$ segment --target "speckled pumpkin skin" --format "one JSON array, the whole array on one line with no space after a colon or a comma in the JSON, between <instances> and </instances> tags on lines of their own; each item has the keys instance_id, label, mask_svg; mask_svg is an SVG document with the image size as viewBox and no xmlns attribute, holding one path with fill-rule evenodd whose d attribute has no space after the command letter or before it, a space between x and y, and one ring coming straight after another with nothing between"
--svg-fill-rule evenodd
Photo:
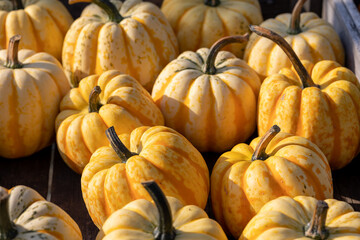
<instances>
[{"instance_id":1,"label":"speckled pumpkin skin","mask_svg":"<svg viewBox=\"0 0 360 240\"><path fill-rule=\"evenodd\" d=\"M59 62L52 56L46 53L36 53L31 50L27 50L23 49L18 52L18 59L23 64L23 68L13 69L4 66L7 55L7 50L0 50L0 107L1 111L0 118L0 156L7 158L18 158L31 155L49 145L54 139L55 134L54 129L54 122L59 110L59 105L62 98L71 88Z\"/></svg>"},{"instance_id":2,"label":"speckled pumpkin skin","mask_svg":"<svg viewBox=\"0 0 360 240\"><path fill-rule=\"evenodd\" d=\"M315 197L319 199L333 198L333 190L331 172L327 159L318 147L305 138L293 135L288 133L280 132L274 137L265 150L266 154L271 156L264 161L260 160L251 161L254 150L260 139L260 137L253 140L249 145L242 143L235 146L232 150L221 155L214 167L211 177L211 197L213 210L216 218L223 228L237 238L250 220L261 208L267 202L283 195L292 196L305 195Z\"/></svg>"},{"instance_id":3,"label":"speckled pumpkin skin","mask_svg":"<svg viewBox=\"0 0 360 240\"><path fill-rule=\"evenodd\" d=\"M286 239L313 239L304 236L304 226L310 221L317 203L317 199L311 197L301 196L293 198L286 196L284 196L267 203L253 219L249 223L244 230L239 240L260 240L271 239L275 240ZM325 226L329 233L328 239L336 240L340 240L360 239L360 212L355 212L351 205L345 202L332 199L326 199L325 202L329 205Z\"/></svg>"},{"instance_id":4,"label":"speckled pumpkin skin","mask_svg":"<svg viewBox=\"0 0 360 240\"><path fill-rule=\"evenodd\" d=\"M14 239L29 240L39 240L43 239L56 240L82 240L82 235L78 226L76 223L66 212L56 205L45 200L41 195L31 188L20 185L8 190L7 189L0 187L0 192L4 191L9 193L8 206L8 211L10 218L14 225L18 233Z\"/></svg>"},{"instance_id":5,"label":"speckled pumpkin skin","mask_svg":"<svg viewBox=\"0 0 360 240\"><path fill-rule=\"evenodd\" d=\"M143 199L138 199L128 204L121 209L116 211L107 219L102 228L102 230L97 236L96 240L131 240L135 239L139 240L146 239L154 239L153 231L159 226L159 215L156 206L150 201ZM216 221L209 219L205 211L198 207L193 205L185 205L177 199L173 197L167 197L172 214L173 222L173 226L176 232L175 240L179 239L184 240L188 239L189 240L228 240L220 225Z\"/></svg>"},{"instance_id":6,"label":"speckled pumpkin skin","mask_svg":"<svg viewBox=\"0 0 360 240\"><path fill-rule=\"evenodd\" d=\"M68 166L78 173L81 173L86 164L88 163L92 154L99 148L103 146L108 146L109 142L105 134L106 129L113 126L122 139L127 139L132 130L138 127L146 125L151 126L164 124L164 119L160 111L153 101L149 93L132 77L115 70L111 70L99 75L93 75L86 78L81 81L78 88L72 88L62 100L60 106L60 114L56 117L57 145L61 156ZM103 90L99 96L101 106L99 112L89 112L89 95L93 88L98 85Z\"/></svg>"},{"instance_id":7,"label":"speckled pumpkin skin","mask_svg":"<svg viewBox=\"0 0 360 240\"><path fill-rule=\"evenodd\" d=\"M251 135L255 129L256 121L256 110L257 98L261 83L255 71L248 66L244 61L236 57L232 53L225 51L220 51L215 60L216 73L212 75L204 73L203 69L209 53L209 49L203 48L195 52L188 51L183 53L165 67L155 82L152 94L153 99L162 112L165 118L166 125L176 130L185 136L199 151L204 152L208 151L221 152L225 151L233 147L236 143L246 141Z\"/></svg>"},{"instance_id":8,"label":"speckled pumpkin skin","mask_svg":"<svg viewBox=\"0 0 360 240\"><path fill-rule=\"evenodd\" d=\"M76 20L69 30L65 38L62 57L64 69L71 82L78 82L83 78L92 74L100 74L108 70L115 69L130 75L136 79L150 92L157 76L165 65L178 55L178 46L176 37L170 25L165 17L157 6L149 2L145 2L134 0L127 0L123 5L119 0L117 4L120 14L125 18L119 23L111 22L101 9L92 6L90 10L86 10L83 16Z\"/></svg>"},{"instance_id":9,"label":"speckled pumpkin skin","mask_svg":"<svg viewBox=\"0 0 360 240\"><path fill-rule=\"evenodd\" d=\"M61 60L61 55L63 43L65 35L73 21L72 17L63 4L57 0L22 0L25 9L14 10L12 1L8 0L0 0L0 46L2 49L6 49L10 38L19 33L22 37L19 48L33 50L36 52L46 52Z\"/></svg>"},{"instance_id":10,"label":"speckled pumpkin skin","mask_svg":"<svg viewBox=\"0 0 360 240\"><path fill-rule=\"evenodd\" d=\"M302 32L298 34L292 35L287 32L290 22L291 14L280 14L274 19L269 19L263 22L260 26L271 30L285 38L300 59L309 61L315 64L317 62L323 60L331 60L339 62L342 65L344 65L344 50L342 44L338 35L332 26L324 20L320 18L314 13L309 12L307 13L302 13L300 19L300 25ZM281 48L272 41L266 38L261 37L254 33L250 35L250 39L245 50L244 59L259 75L262 80L271 75L277 73L283 68L290 68L292 65L289 59Z\"/></svg>"},{"instance_id":11,"label":"speckled pumpkin skin","mask_svg":"<svg viewBox=\"0 0 360 240\"><path fill-rule=\"evenodd\" d=\"M258 131L259 135L264 134L268 128L275 124L279 126L283 131L304 137L316 144L323 152L327 158L333 170L342 168L352 161L358 152L360 141L360 85L355 75L348 69L333 61L321 61L312 68L312 64L307 64L307 68L313 80L319 87L309 87L302 89L302 84L292 69L284 69L278 74L271 75L262 84L259 96L258 111Z\"/></svg>"},{"instance_id":12,"label":"speckled pumpkin skin","mask_svg":"<svg viewBox=\"0 0 360 240\"><path fill-rule=\"evenodd\" d=\"M128 159L124 164L111 147L103 147L99 149L92 155L89 163L85 168L82 175L81 182L83 198L90 215L94 223L100 228L108 217L115 211L121 208L133 200L143 198L151 200L151 198L141 183L145 181L154 180L158 183L165 195L175 197L185 204L192 204L205 209L209 191L209 174L207 166L201 154L185 138L175 131L166 127L157 126L155 127L140 127L134 130L131 134L129 142L122 141L130 151L139 154Z\"/></svg>"},{"instance_id":13,"label":"speckled pumpkin skin","mask_svg":"<svg viewBox=\"0 0 360 240\"><path fill-rule=\"evenodd\" d=\"M204 0L164 0L161 9L169 21L177 36L180 48L180 53L188 50L193 51L204 47L209 48L219 39L226 36L237 35L242 35L249 32L248 24L260 24L263 20L260 7L258 0L221 0L219 5L214 7L204 4ZM230 45L225 49L235 54L238 57L242 58L246 43Z\"/></svg>"}]
</instances>

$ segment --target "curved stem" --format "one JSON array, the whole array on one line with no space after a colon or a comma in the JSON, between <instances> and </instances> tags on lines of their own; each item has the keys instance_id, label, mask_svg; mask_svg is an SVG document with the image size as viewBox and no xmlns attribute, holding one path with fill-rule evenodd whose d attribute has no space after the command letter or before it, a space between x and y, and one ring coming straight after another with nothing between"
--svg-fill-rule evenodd
<instances>
[{"instance_id":1,"label":"curved stem","mask_svg":"<svg viewBox=\"0 0 360 240\"><path fill-rule=\"evenodd\" d=\"M8 211L8 203L9 195L5 189L1 188L0 189L0 240L6 240L13 239L17 236L17 231L14 225L10 219L10 217Z\"/></svg>"},{"instance_id":2,"label":"curved stem","mask_svg":"<svg viewBox=\"0 0 360 240\"><path fill-rule=\"evenodd\" d=\"M96 112L98 112L102 105L100 103L99 96L101 92L101 88L99 86L95 86L93 90L91 92L89 98L89 113Z\"/></svg>"},{"instance_id":3,"label":"curved stem","mask_svg":"<svg viewBox=\"0 0 360 240\"><path fill-rule=\"evenodd\" d=\"M122 143L117 134L115 131L114 127L112 126L106 130L106 135L112 147L118 156L122 161L124 163L126 163L129 158L133 156L137 155L137 154L130 152L123 143Z\"/></svg>"},{"instance_id":4,"label":"curved stem","mask_svg":"<svg viewBox=\"0 0 360 240\"><path fill-rule=\"evenodd\" d=\"M265 37L271 40L277 44L286 54L289 58L298 74L302 82L303 86L303 88L310 87L317 87L316 85L311 78L309 74L294 51L291 47L286 41L285 39L276 33L268 29L258 26L253 25L249 25L250 30L258 35Z\"/></svg>"},{"instance_id":5,"label":"curved stem","mask_svg":"<svg viewBox=\"0 0 360 240\"><path fill-rule=\"evenodd\" d=\"M213 44L211 48L210 49L209 54L206 60L206 62L204 68L204 73L207 74L211 74L211 75L216 73L215 62L217 55L223 47L229 44L234 43L240 43L247 42L249 39L249 34L247 33L244 35L230 36L222 38Z\"/></svg>"},{"instance_id":6,"label":"curved stem","mask_svg":"<svg viewBox=\"0 0 360 240\"><path fill-rule=\"evenodd\" d=\"M14 35L14 36L10 38L7 52L7 56L5 64L5 67L15 69L20 68L22 67L22 63L18 60L18 49L21 38L21 35Z\"/></svg>"},{"instance_id":7,"label":"curved stem","mask_svg":"<svg viewBox=\"0 0 360 240\"><path fill-rule=\"evenodd\" d=\"M216 6L220 5L221 1L220 3L220 0L205 0L204 3L204 4L212 7L216 7Z\"/></svg>"},{"instance_id":8,"label":"curved stem","mask_svg":"<svg viewBox=\"0 0 360 240\"><path fill-rule=\"evenodd\" d=\"M292 12L289 29L288 30L287 32L292 35L294 35L298 34L302 32L300 25L300 17L302 8L304 4L307 0L298 0Z\"/></svg>"},{"instance_id":9,"label":"curved stem","mask_svg":"<svg viewBox=\"0 0 360 240\"><path fill-rule=\"evenodd\" d=\"M319 240L323 240L327 239L329 235L329 231L327 230L325 226L328 209L328 205L325 201L319 200L317 203L314 213L311 220L305 227L305 236L311 238Z\"/></svg>"},{"instance_id":10,"label":"curved stem","mask_svg":"<svg viewBox=\"0 0 360 240\"><path fill-rule=\"evenodd\" d=\"M154 202L158 210L159 214L159 226L155 229L154 234L154 236L155 240L171 240L175 239L176 234L175 229L172 224L173 224L171 210L168 202L164 194L160 188L155 181L148 181L146 182L142 182L142 184L150 195Z\"/></svg>"},{"instance_id":11,"label":"curved stem","mask_svg":"<svg viewBox=\"0 0 360 240\"><path fill-rule=\"evenodd\" d=\"M265 151L268 145L273 138L280 132L280 129L276 124L269 129L261 139L259 143L258 143L252 156L252 161L259 160L265 160L269 157L266 153Z\"/></svg>"},{"instance_id":12,"label":"curved stem","mask_svg":"<svg viewBox=\"0 0 360 240\"><path fill-rule=\"evenodd\" d=\"M24 7L21 0L12 0L13 5L15 10L24 9Z\"/></svg>"}]
</instances>

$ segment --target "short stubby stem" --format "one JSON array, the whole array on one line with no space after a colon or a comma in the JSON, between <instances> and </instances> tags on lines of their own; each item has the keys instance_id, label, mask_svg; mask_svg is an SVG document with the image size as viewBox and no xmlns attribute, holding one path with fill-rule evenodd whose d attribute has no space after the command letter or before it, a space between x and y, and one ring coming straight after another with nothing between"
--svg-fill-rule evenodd
<instances>
[{"instance_id":1,"label":"short stubby stem","mask_svg":"<svg viewBox=\"0 0 360 240\"><path fill-rule=\"evenodd\" d=\"M325 240L327 239L329 235L329 231L327 230L325 226L328 209L328 205L325 201L319 200L317 203L314 213L310 222L305 226L304 231L304 235L307 237L318 240Z\"/></svg>"},{"instance_id":2,"label":"short stubby stem","mask_svg":"<svg viewBox=\"0 0 360 240\"><path fill-rule=\"evenodd\" d=\"M24 9L24 8L23 4L21 0L12 0L13 5L14 9L15 10Z\"/></svg>"},{"instance_id":3,"label":"short stubby stem","mask_svg":"<svg viewBox=\"0 0 360 240\"><path fill-rule=\"evenodd\" d=\"M261 139L256 147L254 152L252 156L252 161L259 160L266 160L269 156L267 155L265 150L273 138L280 132L280 129L276 124L269 129Z\"/></svg>"},{"instance_id":4,"label":"short stubby stem","mask_svg":"<svg viewBox=\"0 0 360 240\"><path fill-rule=\"evenodd\" d=\"M99 112L100 109L102 105L101 105L99 96L101 92L101 88L99 86L95 86L93 90L91 92L89 96L89 113L95 112Z\"/></svg>"},{"instance_id":5,"label":"short stubby stem","mask_svg":"<svg viewBox=\"0 0 360 240\"><path fill-rule=\"evenodd\" d=\"M21 39L21 35L15 35L9 39L9 45L7 51L7 56L6 61L4 66L12 69L22 68L23 65L22 64L18 59L18 54L20 41Z\"/></svg>"},{"instance_id":6,"label":"short stubby stem","mask_svg":"<svg viewBox=\"0 0 360 240\"><path fill-rule=\"evenodd\" d=\"M216 7L221 4L220 0L205 0L204 3L206 5L212 7Z\"/></svg>"}]
</instances>

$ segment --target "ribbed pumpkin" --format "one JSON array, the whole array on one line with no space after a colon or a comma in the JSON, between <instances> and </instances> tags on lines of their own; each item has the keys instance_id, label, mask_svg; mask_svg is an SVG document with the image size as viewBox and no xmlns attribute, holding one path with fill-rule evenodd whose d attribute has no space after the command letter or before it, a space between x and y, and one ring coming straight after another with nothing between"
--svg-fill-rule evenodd
<instances>
[{"instance_id":1,"label":"ribbed pumpkin","mask_svg":"<svg viewBox=\"0 0 360 240\"><path fill-rule=\"evenodd\" d=\"M154 85L152 96L165 118L166 125L180 132L201 152L208 151L222 152L229 149L237 143L244 141L252 134L255 128L257 98L261 83L255 71L248 66L243 60L235 57L232 53L219 50L224 46L233 42L243 42L247 40L248 35L227 37L222 39L215 43L210 50L205 48L200 49L196 52L186 51L166 66L157 79Z\"/></svg>"},{"instance_id":2,"label":"ribbed pumpkin","mask_svg":"<svg viewBox=\"0 0 360 240\"><path fill-rule=\"evenodd\" d=\"M216 221L209 219L205 211L198 207L193 205L185 205L177 199L173 197L166 197L154 180L142 183L151 197L154 203L144 199L140 199L133 201L111 215L106 221L96 239L99 240L103 239L110 240L129 240L133 239L140 240L151 239L174 240L178 239L201 240L228 240L221 227Z\"/></svg>"},{"instance_id":3,"label":"ribbed pumpkin","mask_svg":"<svg viewBox=\"0 0 360 240\"><path fill-rule=\"evenodd\" d=\"M144 181L154 180L159 184L166 195L175 197L185 204L192 204L205 209L209 191L209 174L207 166L201 154L181 135L170 128L159 126L153 127L140 127L132 131L129 142L122 144L112 127L107 132L112 147L103 147L97 150L92 156L89 163L85 168L82 175L81 182L83 198L90 215L94 223L100 228L108 217L115 211L123 207L130 202L136 199L144 198L150 200L149 196L140 183Z\"/></svg>"},{"instance_id":4,"label":"ribbed pumpkin","mask_svg":"<svg viewBox=\"0 0 360 240\"><path fill-rule=\"evenodd\" d=\"M59 104L61 99L70 88L68 81L63 71L60 63L53 57L46 53L36 53L31 50L17 50L21 36L17 35L10 39L9 50L0 50L0 107L1 111L0 120L0 156L7 158L17 158L30 155L49 145L53 141L54 135L54 122L59 110Z\"/></svg>"},{"instance_id":5,"label":"ribbed pumpkin","mask_svg":"<svg viewBox=\"0 0 360 240\"><path fill-rule=\"evenodd\" d=\"M178 55L178 47L176 37L170 25L158 7L150 2L144 2L136 0L126 0L119 10L108 0L69 0L69 3L86 2L93 2L100 6L107 14L105 17L100 11L91 11L95 15L89 16L86 14L78 19L73 23L66 36L64 41L63 54L63 65L66 73L74 87L83 78L92 74L100 74L105 71L115 69L130 75L135 78L150 92L157 76L165 65Z\"/></svg>"},{"instance_id":6,"label":"ribbed pumpkin","mask_svg":"<svg viewBox=\"0 0 360 240\"><path fill-rule=\"evenodd\" d=\"M285 195L293 197L300 195L312 196L320 199L333 198L333 193L332 180L330 168L326 158L319 148L308 140L302 137L283 132L277 133L281 130L275 124L263 137L254 139L249 145L242 143L235 146L232 150L221 155L214 167L211 177L211 193L212 205L215 216L224 229L228 231L235 237L239 237L243 229L250 220L261 208L265 204L269 201L281 196Z\"/></svg>"},{"instance_id":7,"label":"ribbed pumpkin","mask_svg":"<svg viewBox=\"0 0 360 240\"><path fill-rule=\"evenodd\" d=\"M294 9L292 14L280 14L274 19L269 19L263 22L260 26L267 28L281 35L292 47L301 60L307 60L313 63L323 60L331 60L339 62L342 66L344 63L344 50L342 44L338 35L332 26L323 19L319 18L315 13L309 12L300 14L302 6L306 0L299 0ZM281 48L271 41L265 38L262 38L255 34L251 34L249 42L245 49L244 59L259 75L262 80L268 76L278 73L283 68L291 68L291 62Z\"/></svg>"},{"instance_id":8,"label":"ribbed pumpkin","mask_svg":"<svg viewBox=\"0 0 360 240\"><path fill-rule=\"evenodd\" d=\"M209 48L219 39L226 36L239 35L249 32L248 24L260 24L263 20L260 7L258 0L164 0L161 8L174 30L179 42L180 53L188 50L193 51L204 47ZM243 55L246 43L236 44L228 46L227 50L233 53L238 57L242 57Z\"/></svg>"},{"instance_id":9,"label":"ribbed pumpkin","mask_svg":"<svg viewBox=\"0 0 360 240\"><path fill-rule=\"evenodd\" d=\"M60 1L56 0L0 0L0 47L6 50L10 37L11 37L17 34L22 35L23 39L19 47L22 49L29 49L38 52L46 52L61 60L61 54L64 37L70 26L73 20L70 14Z\"/></svg>"},{"instance_id":10,"label":"ribbed pumpkin","mask_svg":"<svg viewBox=\"0 0 360 240\"><path fill-rule=\"evenodd\" d=\"M332 199L328 199L324 201L319 201L313 197L300 196L293 198L284 196L267 203L253 219L249 222L239 240L249 240L270 239L274 240L287 239L316 239L323 240L330 239L334 240L347 239L360 239L360 212L355 212L351 206L345 202Z\"/></svg>"},{"instance_id":11,"label":"ribbed pumpkin","mask_svg":"<svg viewBox=\"0 0 360 240\"><path fill-rule=\"evenodd\" d=\"M160 111L153 101L150 95L135 79L116 70L110 70L100 75L93 75L86 78L81 81L78 88L71 89L61 102L60 107L61 113L56 117L57 140L58 148L61 155L65 162L77 173L81 173L83 169L96 149L109 144L105 134L107 128L114 126L123 139L127 139L132 130L143 125L151 126L164 124L164 120Z\"/></svg>"},{"instance_id":12,"label":"ribbed pumpkin","mask_svg":"<svg viewBox=\"0 0 360 240\"><path fill-rule=\"evenodd\" d=\"M4 188L0 187L0 240L38 240L42 239L61 240L82 240L82 235L78 226L76 223L66 212L56 205L47 201L38 193L34 190L28 187L19 185L9 190L9 191Z\"/></svg>"},{"instance_id":13,"label":"ribbed pumpkin","mask_svg":"<svg viewBox=\"0 0 360 240\"><path fill-rule=\"evenodd\" d=\"M267 129L275 123L284 131L307 138L318 146L323 152L327 158L333 170L341 168L351 162L358 152L360 141L360 85L355 75L348 69L333 61L324 60L317 63L313 67L309 66L307 71L289 45L278 35L254 26L253 30L258 32L264 36L269 37L279 44L289 56L296 70L297 74L292 69L284 69L278 74L274 74L268 77L262 84L259 96L258 111L258 129L259 135L264 134Z\"/></svg>"}]
</instances>

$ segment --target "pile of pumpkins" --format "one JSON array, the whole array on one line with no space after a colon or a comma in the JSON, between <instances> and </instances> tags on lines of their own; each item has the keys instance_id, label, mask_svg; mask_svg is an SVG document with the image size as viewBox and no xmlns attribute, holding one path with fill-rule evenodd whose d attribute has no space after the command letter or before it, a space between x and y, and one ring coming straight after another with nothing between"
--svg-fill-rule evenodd
<instances>
[{"instance_id":1,"label":"pile of pumpkins","mask_svg":"<svg viewBox=\"0 0 360 240\"><path fill-rule=\"evenodd\" d=\"M80 2L92 2L74 22L64 6L58 0L0 0L0 6L0 69L0 156L8 159L28 156L51 144L55 139L62 158L70 168L81 175L81 192L91 218L100 231L96 239L227 239L227 235L239 239L294 239L305 238L322 239L349 238L360 239L360 215L347 203L334 200L331 171L345 167L356 157L360 146L360 85L355 75L344 66L344 49L333 27L312 12L300 13L305 0L299 0L291 14L283 14L263 22L258 0L164 0L161 10L152 3L138 0L69 0L70 4ZM63 210L42 198L36 191L25 186L17 186L9 190L0 187L0 239L82 239L79 227ZM210 174L201 152L223 152ZM204 210L210 193L215 221L209 218ZM259 136L250 142L256 128Z\"/></svg>"}]
</instances>

